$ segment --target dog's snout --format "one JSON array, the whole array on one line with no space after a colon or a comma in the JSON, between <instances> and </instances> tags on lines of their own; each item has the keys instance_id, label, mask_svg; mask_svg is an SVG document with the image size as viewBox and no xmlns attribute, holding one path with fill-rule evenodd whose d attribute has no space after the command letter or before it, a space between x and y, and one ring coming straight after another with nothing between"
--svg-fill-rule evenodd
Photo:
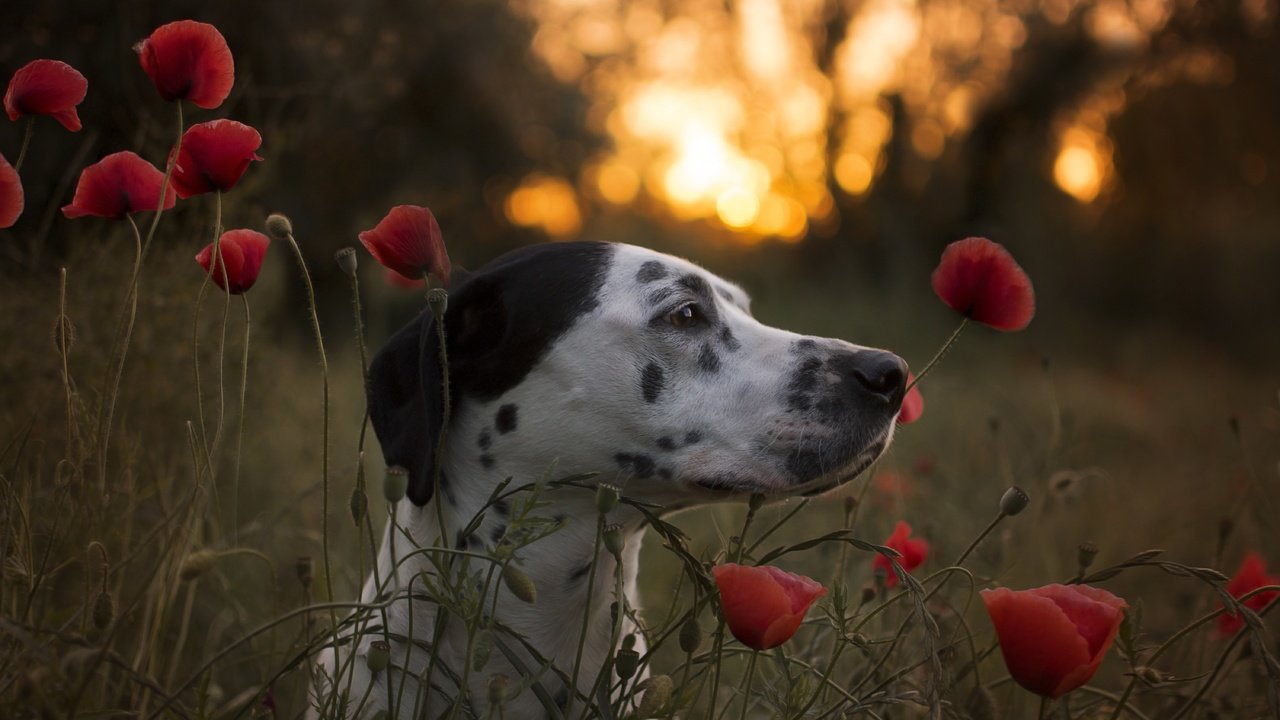
<instances>
[{"instance_id":1,"label":"dog's snout","mask_svg":"<svg viewBox=\"0 0 1280 720\"><path fill-rule=\"evenodd\" d=\"M892 407L900 407L904 394L908 368L904 360L892 353L880 351L868 351L857 354L849 370L861 388L881 398Z\"/></svg>"}]
</instances>

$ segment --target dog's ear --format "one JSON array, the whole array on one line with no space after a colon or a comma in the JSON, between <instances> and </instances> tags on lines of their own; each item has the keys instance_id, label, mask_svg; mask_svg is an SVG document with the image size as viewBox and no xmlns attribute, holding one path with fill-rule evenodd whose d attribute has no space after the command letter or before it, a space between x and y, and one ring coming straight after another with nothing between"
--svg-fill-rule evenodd
<instances>
[{"instance_id":1,"label":"dog's ear","mask_svg":"<svg viewBox=\"0 0 1280 720\"><path fill-rule=\"evenodd\" d=\"M409 478L407 496L418 506L424 505L432 498L433 476L439 433L444 420L441 370L436 324L431 311L427 309L397 333L374 358L369 370L367 399L370 417L388 467L399 466L408 470Z\"/></svg>"}]
</instances>

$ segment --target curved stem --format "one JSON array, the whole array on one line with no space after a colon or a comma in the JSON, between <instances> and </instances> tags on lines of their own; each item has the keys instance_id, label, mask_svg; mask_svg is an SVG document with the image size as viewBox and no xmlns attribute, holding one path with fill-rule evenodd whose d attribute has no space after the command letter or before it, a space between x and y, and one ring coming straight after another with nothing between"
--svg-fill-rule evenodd
<instances>
[{"instance_id":1,"label":"curved stem","mask_svg":"<svg viewBox=\"0 0 1280 720\"><path fill-rule=\"evenodd\" d=\"M966 316L952 333L933 357L920 372L915 377L913 381L906 387L905 391L909 391L924 378L945 355L956 341L969 322Z\"/></svg>"},{"instance_id":2,"label":"curved stem","mask_svg":"<svg viewBox=\"0 0 1280 720\"><path fill-rule=\"evenodd\" d=\"M587 592L584 604L584 611L583 620L572 669L568 697L563 712L565 718L572 717L572 708L578 692L577 684L586 637L590 624L592 604L592 600L605 520L604 513L598 513L597 520L595 538L593 545L593 554L588 579ZM623 608L619 607L620 614ZM586 701L589 705L590 698Z\"/></svg>"},{"instance_id":3,"label":"curved stem","mask_svg":"<svg viewBox=\"0 0 1280 720\"><path fill-rule=\"evenodd\" d=\"M746 720L748 709L750 705L750 693L757 659L759 652L754 650L750 656L742 693L743 695L743 703L741 709L740 720Z\"/></svg>"},{"instance_id":4,"label":"curved stem","mask_svg":"<svg viewBox=\"0 0 1280 720\"><path fill-rule=\"evenodd\" d=\"M322 550L327 598L332 602L334 596L332 584L328 531L329 499L328 457L329 433L329 394L328 365L316 306L314 288L303 256L293 234L289 233L286 237L298 263L306 288L311 320L317 348L321 363L323 392L322 407ZM331 608L331 625L336 629L336 614Z\"/></svg>"},{"instance_id":5,"label":"curved stem","mask_svg":"<svg viewBox=\"0 0 1280 720\"><path fill-rule=\"evenodd\" d=\"M15 173L20 172L22 166L28 151L34 132L34 128L35 116L33 115L28 117L23 140L16 160L13 166Z\"/></svg>"},{"instance_id":6,"label":"curved stem","mask_svg":"<svg viewBox=\"0 0 1280 720\"><path fill-rule=\"evenodd\" d=\"M244 312L244 333L243 337L241 383L240 387L237 438L233 474L231 505L232 521L233 544L238 544L238 490L243 441L244 419L245 414L251 323L250 310L246 294L241 294L241 299Z\"/></svg>"},{"instance_id":7,"label":"curved stem","mask_svg":"<svg viewBox=\"0 0 1280 720\"><path fill-rule=\"evenodd\" d=\"M960 566L963 562L976 548L980 543L1007 515L1001 511L989 524L970 544L952 564L954 566Z\"/></svg>"},{"instance_id":8,"label":"curved stem","mask_svg":"<svg viewBox=\"0 0 1280 720\"><path fill-rule=\"evenodd\" d=\"M183 121L182 104L180 100L176 105L178 133L173 152L166 165L166 170L159 194L158 205L145 239L140 241L131 278L126 295L127 317L127 327L121 337L121 328L126 326L126 310L122 309L122 315L117 324L118 356L113 380L108 378L109 388L98 425L99 449L99 483L101 491L105 496L106 488L107 462L110 436L116 399L131 338L136 311L138 286L142 260L153 239L163 212L173 170L181 147L183 132ZM139 231L131 215L126 214L137 238Z\"/></svg>"}]
</instances>

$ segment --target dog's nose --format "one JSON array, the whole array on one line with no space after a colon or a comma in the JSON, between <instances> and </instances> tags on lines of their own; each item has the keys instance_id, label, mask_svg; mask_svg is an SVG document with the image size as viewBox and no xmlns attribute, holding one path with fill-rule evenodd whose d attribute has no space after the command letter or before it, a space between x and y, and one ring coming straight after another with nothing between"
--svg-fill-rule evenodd
<instances>
[{"instance_id":1,"label":"dog's nose","mask_svg":"<svg viewBox=\"0 0 1280 720\"><path fill-rule=\"evenodd\" d=\"M863 389L881 398L893 408L899 407L905 394L905 386L908 370L906 362L893 353L881 351L863 351L855 355L849 371Z\"/></svg>"}]
</instances>

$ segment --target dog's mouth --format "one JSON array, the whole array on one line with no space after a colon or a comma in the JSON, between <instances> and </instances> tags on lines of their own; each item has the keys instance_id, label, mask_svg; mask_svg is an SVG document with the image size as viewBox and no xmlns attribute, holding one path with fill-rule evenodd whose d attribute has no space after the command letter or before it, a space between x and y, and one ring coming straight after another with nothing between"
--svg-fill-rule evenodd
<instances>
[{"instance_id":1,"label":"dog's mouth","mask_svg":"<svg viewBox=\"0 0 1280 720\"><path fill-rule=\"evenodd\" d=\"M775 496L798 496L809 497L826 493L859 477L882 455L892 439L893 427L891 422L886 428L868 442L857 442L852 437L840 442L831 440L797 444L790 447L771 447L770 452L781 471L763 472L757 475L727 472L700 473L686 479L693 487L720 496L759 492Z\"/></svg>"}]
</instances>

